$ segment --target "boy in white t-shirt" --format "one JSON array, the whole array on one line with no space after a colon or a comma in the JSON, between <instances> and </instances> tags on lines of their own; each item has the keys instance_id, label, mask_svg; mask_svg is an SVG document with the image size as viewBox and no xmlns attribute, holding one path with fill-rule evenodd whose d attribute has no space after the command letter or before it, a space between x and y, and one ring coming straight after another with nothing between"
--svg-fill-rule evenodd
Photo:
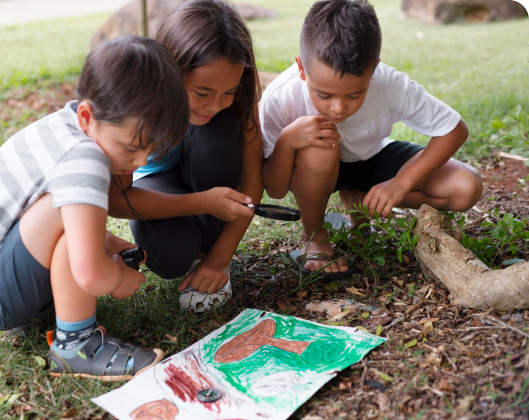
<instances>
[{"instance_id":1,"label":"boy in white t-shirt","mask_svg":"<svg viewBox=\"0 0 529 420\"><path fill-rule=\"evenodd\" d=\"M426 203L438 209L460 211L470 209L481 196L483 184L479 173L471 167L451 158L468 137L468 129L458 113L431 95L406 75L380 62L381 30L373 7L365 0L325 0L314 3L305 19L301 35L300 56L296 57L296 63L284 72L267 87L260 104L260 117L266 161L263 168L263 180L268 196L281 199L292 189L302 215L302 252L306 261L304 271L315 271L324 267L326 277L343 278L352 274L347 263L343 258L329 265L332 249L322 222L330 195L337 190L346 209L351 209L355 203L367 205L371 214L389 215L393 207L417 208ZM394 123L401 121L418 132L433 138L427 147L389 139ZM353 226L362 222L352 217Z\"/></svg>"}]
</instances>

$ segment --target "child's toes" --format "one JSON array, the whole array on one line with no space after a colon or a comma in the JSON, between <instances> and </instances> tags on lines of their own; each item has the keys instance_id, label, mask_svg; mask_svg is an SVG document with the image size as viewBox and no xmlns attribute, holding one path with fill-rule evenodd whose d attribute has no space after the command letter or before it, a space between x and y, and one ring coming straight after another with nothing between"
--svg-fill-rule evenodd
<instances>
[{"instance_id":1,"label":"child's toes","mask_svg":"<svg viewBox=\"0 0 529 420\"><path fill-rule=\"evenodd\" d=\"M350 269L349 268L347 264L344 260L339 260L338 263L339 268L339 272L346 272Z\"/></svg>"}]
</instances>

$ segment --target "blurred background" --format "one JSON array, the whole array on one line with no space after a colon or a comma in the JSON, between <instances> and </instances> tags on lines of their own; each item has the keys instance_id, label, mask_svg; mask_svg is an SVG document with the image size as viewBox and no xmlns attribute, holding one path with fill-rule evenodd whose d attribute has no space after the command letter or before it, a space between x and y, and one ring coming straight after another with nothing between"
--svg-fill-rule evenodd
<instances>
[{"instance_id":1,"label":"blurred background","mask_svg":"<svg viewBox=\"0 0 529 420\"><path fill-rule=\"evenodd\" d=\"M458 20L450 24L434 24L403 17L401 0L373 0L383 31L382 62L407 73L430 92L460 112L470 128L471 137L457 157L470 160L477 155L489 153L497 136L490 122L502 118L518 104L527 110L529 99L529 21L525 19L491 22L470 22ZM15 89L25 88L34 91L51 88L58 83L68 82L74 86L94 34L117 9L128 2L124 0L67 1L63 0L0 0L0 143L35 117L33 110L40 114L50 111L47 107L31 106L22 115L6 108L5 98ZM298 50L300 26L313 0L243 0L247 4L264 7L276 13L274 18L248 20L254 40L259 70L270 73L281 72L291 65ZM426 141L399 123L394 129L393 138L422 142ZM466 17L471 21L480 19L479 11ZM44 96L53 101L53 92L48 92Z\"/></svg>"}]
</instances>

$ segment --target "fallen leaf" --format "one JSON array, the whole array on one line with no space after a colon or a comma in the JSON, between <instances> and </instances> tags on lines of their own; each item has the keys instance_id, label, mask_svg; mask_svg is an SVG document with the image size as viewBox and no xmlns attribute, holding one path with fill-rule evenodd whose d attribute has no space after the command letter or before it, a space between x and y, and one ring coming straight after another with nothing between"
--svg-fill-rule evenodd
<instances>
[{"instance_id":1,"label":"fallen leaf","mask_svg":"<svg viewBox=\"0 0 529 420\"><path fill-rule=\"evenodd\" d=\"M39 366L44 367L46 364L46 360L43 358L39 356L32 356L32 357Z\"/></svg>"},{"instance_id":2,"label":"fallen leaf","mask_svg":"<svg viewBox=\"0 0 529 420\"><path fill-rule=\"evenodd\" d=\"M323 322L323 324L328 324L332 322L337 321L341 319L347 315L351 314L351 311L349 310L342 312L334 316L328 320Z\"/></svg>"},{"instance_id":3,"label":"fallen leaf","mask_svg":"<svg viewBox=\"0 0 529 420\"><path fill-rule=\"evenodd\" d=\"M382 332L382 326L380 323L377 327L376 331L376 335L379 336L380 336L380 335Z\"/></svg>"},{"instance_id":4,"label":"fallen leaf","mask_svg":"<svg viewBox=\"0 0 529 420\"><path fill-rule=\"evenodd\" d=\"M172 336L168 334L165 334L165 337L170 341L175 343L177 342L177 338L176 336Z\"/></svg>"},{"instance_id":5,"label":"fallen leaf","mask_svg":"<svg viewBox=\"0 0 529 420\"><path fill-rule=\"evenodd\" d=\"M455 390L443 377L437 389L441 391L453 392Z\"/></svg>"},{"instance_id":6,"label":"fallen leaf","mask_svg":"<svg viewBox=\"0 0 529 420\"><path fill-rule=\"evenodd\" d=\"M425 318L417 322L417 324L421 325L429 321L433 323L439 321L439 318L433 318L427 319L429 318Z\"/></svg>"},{"instance_id":7,"label":"fallen leaf","mask_svg":"<svg viewBox=\"0 0 529 420\"><path fill-rule=\"evenodd\" d=\"M365 328L361 326L356 326L353 328L357 328L355 329L368 333L370 333L370 331Z\"/></svg>"},{"instance_id":8,"label":"fallen leaf","mask_svg":"<svg viewBox=\"0 0 529 420\"><path fill-rule=\"evenodd\" d=\"M354 288L346 288L345 290L351 293L361 296L365 296L366 295L358 291L358 289Z\"/></svg>"},{"instance_id":9,"label":"fallen leaf","mask_svg":"<svg viewBox=\"0 0 529 420\"><path fill-rule=\"evenodd\" d=\"M363 311L361 315L362 318L366 319L370 317L370 313L367 311Z\"/></svg>"},{"instance_id":10,"label":"fallen leaf","mask_svg":"<svg viewBox=\"0 0 529 420\"><path fill-rule=\"evenodd\" d=\"M308 292L305 290L306 291L301 291L297 292L297 296L301 298L303 298L307 297Z\"/></svg>"},{"instance_id":11,"label":"fallen leaf","mask_svg":"<svg viewBox=\"0 0 529 420\"><path fill-rule=\"evenodd\" d=\"M381 324L383 326L385 326L392 322L392 318L388 316L383 316L381 317L374 317L370 318L365 321L368 325L373 326Z\"/></svg>"},{"instance_id":12,"label":"fallen leaf","mask_svg":"<svg viewBox=\"0 0 529 420\"><path fill-rule=\"evenodd\" d=\"M388 398L387 394L381 392L377 394L377 402L380 411L385 412L389 411L390 407L389 396Z\"/></svg>"},{"instance_id":13,"label":"fallen leaf","mask_svg":"<svg viewBox=\"0 0 529 420\"><path fill-rule=\"evenodd\" d=\"M344 391L344 390L351 389L353 380L352 378L348 379L344 379L339 385L339 390Z\"/></svg>"},{"instance_id":14,"label":"fallen leaf","mask_svg":"<svg viewBox=\"0 0 529 420\"><path fill-rule=\"evenodd\" d=\"M402 254L402 257L404 261L407 265L410 263L410 260L408 256L404 254Z\"/></svg>"},{"instance_id":15,"label":"fallen leaf","mask_svg":"<svg viewBox=\"0 0 529 420\"><path fill-rule=\"evenodd\" d=\"M285 308L286 310L287 305L283 302L281 301L277 301L276 303L279 308L284 310Z\"/></svg>"},{"instance_id":16,"label":"fallen leaf","mask_svg":"<svg viewBox=\"0 0 529 420\"><path fill-rule=\"evenodd\" d=\"M417 339L414 339L404 344L404 350L406 350L417 345Z\"/></svg>"},{"instance_id":17,"label":"fallen leaf","mask_svg":"<svg viewBox=\"0 0 529 420\"><path fill-rule=\"evenodd\" d=\"M427 337L428 333L432 332L433 330L433 325L431 321L427 321L423 326L420 338L422 339L423 338Z\"/></svg>"},{"instance_id":18,"label":"fallen leaf","mask_svg":"<svg viewBox=\"0 0 529 420\"><path fill-rule=\"evenodd\" d=\"M393 379L388 375L375 369L372 369L381 379L387 382L392 382Z\"/></svg>"},{"instance_id":19,"label":"fallen leaf","mask_svg":"<svg viewBox=\"0 0 529 420\"><path fill-rule=\"evenodd\" d=\"M78 415L78 412L76 408L71 408L61 415L61 418L69 418L74 417Z\"/></svg>"},{"instance_id":20,"label":"fallen leaf","mask_svg":"<svg viewBox=\"0 0 529 420\"><path fill-rule=\"evenodd\" d=\"M424 302L425 301L421 301L417 303L417 304L409 306L409 307L406 311L406 315L407 315L419 309L423 306Z\"/></svg>"}]
</instances>

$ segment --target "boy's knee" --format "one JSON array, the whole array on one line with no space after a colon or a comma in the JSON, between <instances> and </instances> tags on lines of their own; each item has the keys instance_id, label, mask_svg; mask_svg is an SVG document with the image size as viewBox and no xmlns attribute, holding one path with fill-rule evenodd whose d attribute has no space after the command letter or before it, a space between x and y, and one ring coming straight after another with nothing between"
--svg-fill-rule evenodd
<instances>
[{"instance_id":1,"label":"boy's knee","mask_svg":"<svg viewBox=\"0 0 529 420\"><path fill-rule=\"evenodd\" d=\"M457 180L453 185L454 211L466 211L473 207L480 199L483 191L483 182L480 173L473 168L469 167L465 170L461 171L455 179Z\"/></svg>"},{"instance_id":2,"label":"boy's knee","mask_svg":"<svg viewBox=\"0 0 529 420\"><path fill-rule=\"evenodd\" d=\"M336 170L341 158L341 153L339 147L330 148L326 149L318 147L309 147L298 150L296 154L295 165L298 168L318 174L324 175Z\"/></svg>"}]
</instances>

